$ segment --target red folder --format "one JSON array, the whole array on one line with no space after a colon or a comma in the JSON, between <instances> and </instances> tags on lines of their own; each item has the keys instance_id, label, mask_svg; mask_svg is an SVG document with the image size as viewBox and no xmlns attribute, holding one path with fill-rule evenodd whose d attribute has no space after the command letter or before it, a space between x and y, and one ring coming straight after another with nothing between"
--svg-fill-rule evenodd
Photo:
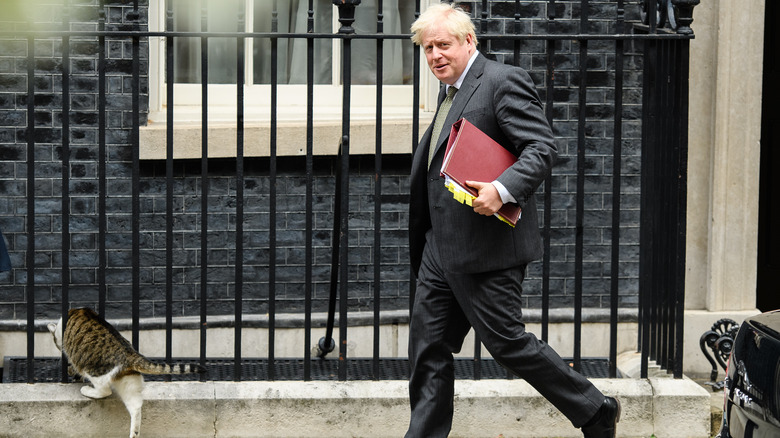
<instances>
[{"instance_id":1,"label":"red folder","mask_svg":"<svg viewBox=\"0 0 780 438\"><path fill-rule=\"evenodd\" d=\"M515 156L487 135L465 119L461 118L452 127L445 153L445 157L441 171L442 176L448 177L445 183L453 194L456 200L471 206L471 202L478 194L476 190L466 185L466 181L492 182L518 160ZM514 227L521 216L521 208L515 204L508 203L503 205L496 215L499 219Z\"/></svg>"}]
</instances>

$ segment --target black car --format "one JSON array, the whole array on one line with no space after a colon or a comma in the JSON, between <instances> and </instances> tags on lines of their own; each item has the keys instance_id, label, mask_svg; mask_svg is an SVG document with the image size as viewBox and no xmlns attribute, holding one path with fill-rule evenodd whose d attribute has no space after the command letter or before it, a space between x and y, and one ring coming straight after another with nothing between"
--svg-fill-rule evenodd
<instances>
[{"instance_id":1,"label":"black car","mask_svg":"<svg viewBox=\"0 0 780 438\"><path fill-rule=\"evenodd\" d=\"M720 438L765 437L780 437L780 309L747 318L740 326L734 342L733 349L729 360L724 390L724 405L723 420L719 435Z\"/></svg>"}]
</instances>

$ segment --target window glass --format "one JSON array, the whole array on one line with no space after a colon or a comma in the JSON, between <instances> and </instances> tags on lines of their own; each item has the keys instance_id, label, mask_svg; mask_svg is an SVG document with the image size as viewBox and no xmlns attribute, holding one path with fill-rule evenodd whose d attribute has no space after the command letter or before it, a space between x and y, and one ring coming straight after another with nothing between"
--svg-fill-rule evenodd
<instances>
[{"instance_id":1,"label":"window glass","mask_svg":"<svg viewBox=\"0 0 780 438\"><path fill-rule=\"evenodd\" d=\"M383 50L383 83L389 85L412 84L412 76L413 44L410 39L389 39L384 41ZM377 56L376 41L367 39L354 39L352 45L352 83L358 85L367 85L376 84L377 78ZM414 2L399 0L385 0L383 4L383 33L390 34L408 33L414 18ZM377 15L378 9L377 0L364 0L360 5L356 7L354 27L357 33L377 33Z\"/></svg>"},{"instance_id":2,"label":"window glass","mask_svg":"<svg viewBox=\"0 0 780 438\"><path fill-rule=\"evenodd\" d=\"M208 38L208 82L212 84L236 84L237 54L237 46L235 38ZM201 83L201 38L174 38L174 83ZM238 17L239 11L243 4L242 0L220 0L219 4L212 2L208 2L207 26L209 31L218 32L235 32L244 29L238 29ZM200 4L189 0L172 0L174 31L201 31L202 11Z\"/></svg>"},{"instance_id":3,"label":"window glass","mask_svg":"<svg viewBox=\"0 0 780 438\"><path fill-rule=\"evenodd\" d=\"M309 0L254 0L247 4L247 12L251 15L247 21L255 32L271 32L274 15L279 33L307 33ZM305 84L307 79L307 40L303 38L278 38L277 43L277 79L279 84ZM208 38L208 82L212 84L232 84L236 82L237 46L235 38ZM383 46L383 83L389 85L412 84L412 43L407 39L387 39ZM174 82L182 84L201 84L201 38L180 38L174 38ZM352 43L352 83L356 85L373 85L377 80L376 40L354 39ZM314 43L314 84L333 84L333 71L340 72L339 57L333 53L340 50L341 40L315 38ZM222 0L218 3L208 2L207 23L209 32L239 32L238 15L246 3L242 0ZM384 0L383 5L383 32L394 34L407 33L414 16L414 3L397 0ZM271 80L271 38L254 38L246 62L251 63L252 71L251 84L269 84ZM201 31L203 12L199 2L188 0L169 0L173 9L173 31ZM314 33L336 33L339 25L333 16L334 11L332 0L313 0ZM354 27L357 33L377 33L377 0L364 0L356 9Z\"/></svg>"},{"instance_id":4,"label":"window glass","mask_svg":"<svg viewBox=\"0 0 780 438\"><path fill-rule=\"evenodd\" d=\"M283 0L276 2L264 0L254 0L254 31L259 32L272 32L273 7L277 7L277 31L281 33L308 33L308 0ZM307 79L306 59L307 55L307 40L299 38L294 39L280 38L277 42L277 79L279 84L305 84ZM330 84L332 80L332 43L330 39L314 39L314 84ZM271 80L271 40L267 38L255 38L253 50L254 84L269 84ZM333 8L331 0L315 0L313 3L314 33L329 33L333 32L332 15Z\"/></svg>"}]
</instances>

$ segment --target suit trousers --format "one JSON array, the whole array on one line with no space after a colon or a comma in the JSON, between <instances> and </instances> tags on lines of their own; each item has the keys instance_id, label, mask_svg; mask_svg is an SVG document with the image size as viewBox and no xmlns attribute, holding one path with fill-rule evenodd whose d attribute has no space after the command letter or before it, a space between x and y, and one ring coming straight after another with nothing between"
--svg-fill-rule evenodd
<instances>
[{"instance_id":1,"label":"suit trousers","mask_svg":"<svg viewBox=\"0 0 780 438\"><path fill-rule=\"evenodd\" d=\"M433 233L429 231L418 276L416 293L410 325L409 355L411 368L410 383L411 420L406 437L446 437L451 429L453 413L454 377L453 353L459 352L465 337L471 327L495 360L510 371L530 384L567 417L575 427L580 427L593 417L605 399L604 395L589 381L566 364L550 346L526 331L522 322L521 295L525 266L490 272L471 274L446 272L438 262Z\"/></svg>"}]
</instances>

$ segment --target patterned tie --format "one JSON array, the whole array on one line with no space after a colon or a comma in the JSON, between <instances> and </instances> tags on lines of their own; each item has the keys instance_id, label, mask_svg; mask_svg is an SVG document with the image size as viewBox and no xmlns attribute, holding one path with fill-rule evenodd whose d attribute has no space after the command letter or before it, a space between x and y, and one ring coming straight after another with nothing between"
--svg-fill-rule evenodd
<instances>
[{"instance_id":1,"label":"patterned tie","mask_svg":"<svg viewBox=\"0 0 780 438\"><path fill-rule=\"evenodd\" d=\"M457 91L456 87L450 85L445 98L441 104L435 119L432 132L431 139L429 146L428 169L430 167L436 146L446 118L451 106L454 96Z\"/></svg>"}]
</instances>

